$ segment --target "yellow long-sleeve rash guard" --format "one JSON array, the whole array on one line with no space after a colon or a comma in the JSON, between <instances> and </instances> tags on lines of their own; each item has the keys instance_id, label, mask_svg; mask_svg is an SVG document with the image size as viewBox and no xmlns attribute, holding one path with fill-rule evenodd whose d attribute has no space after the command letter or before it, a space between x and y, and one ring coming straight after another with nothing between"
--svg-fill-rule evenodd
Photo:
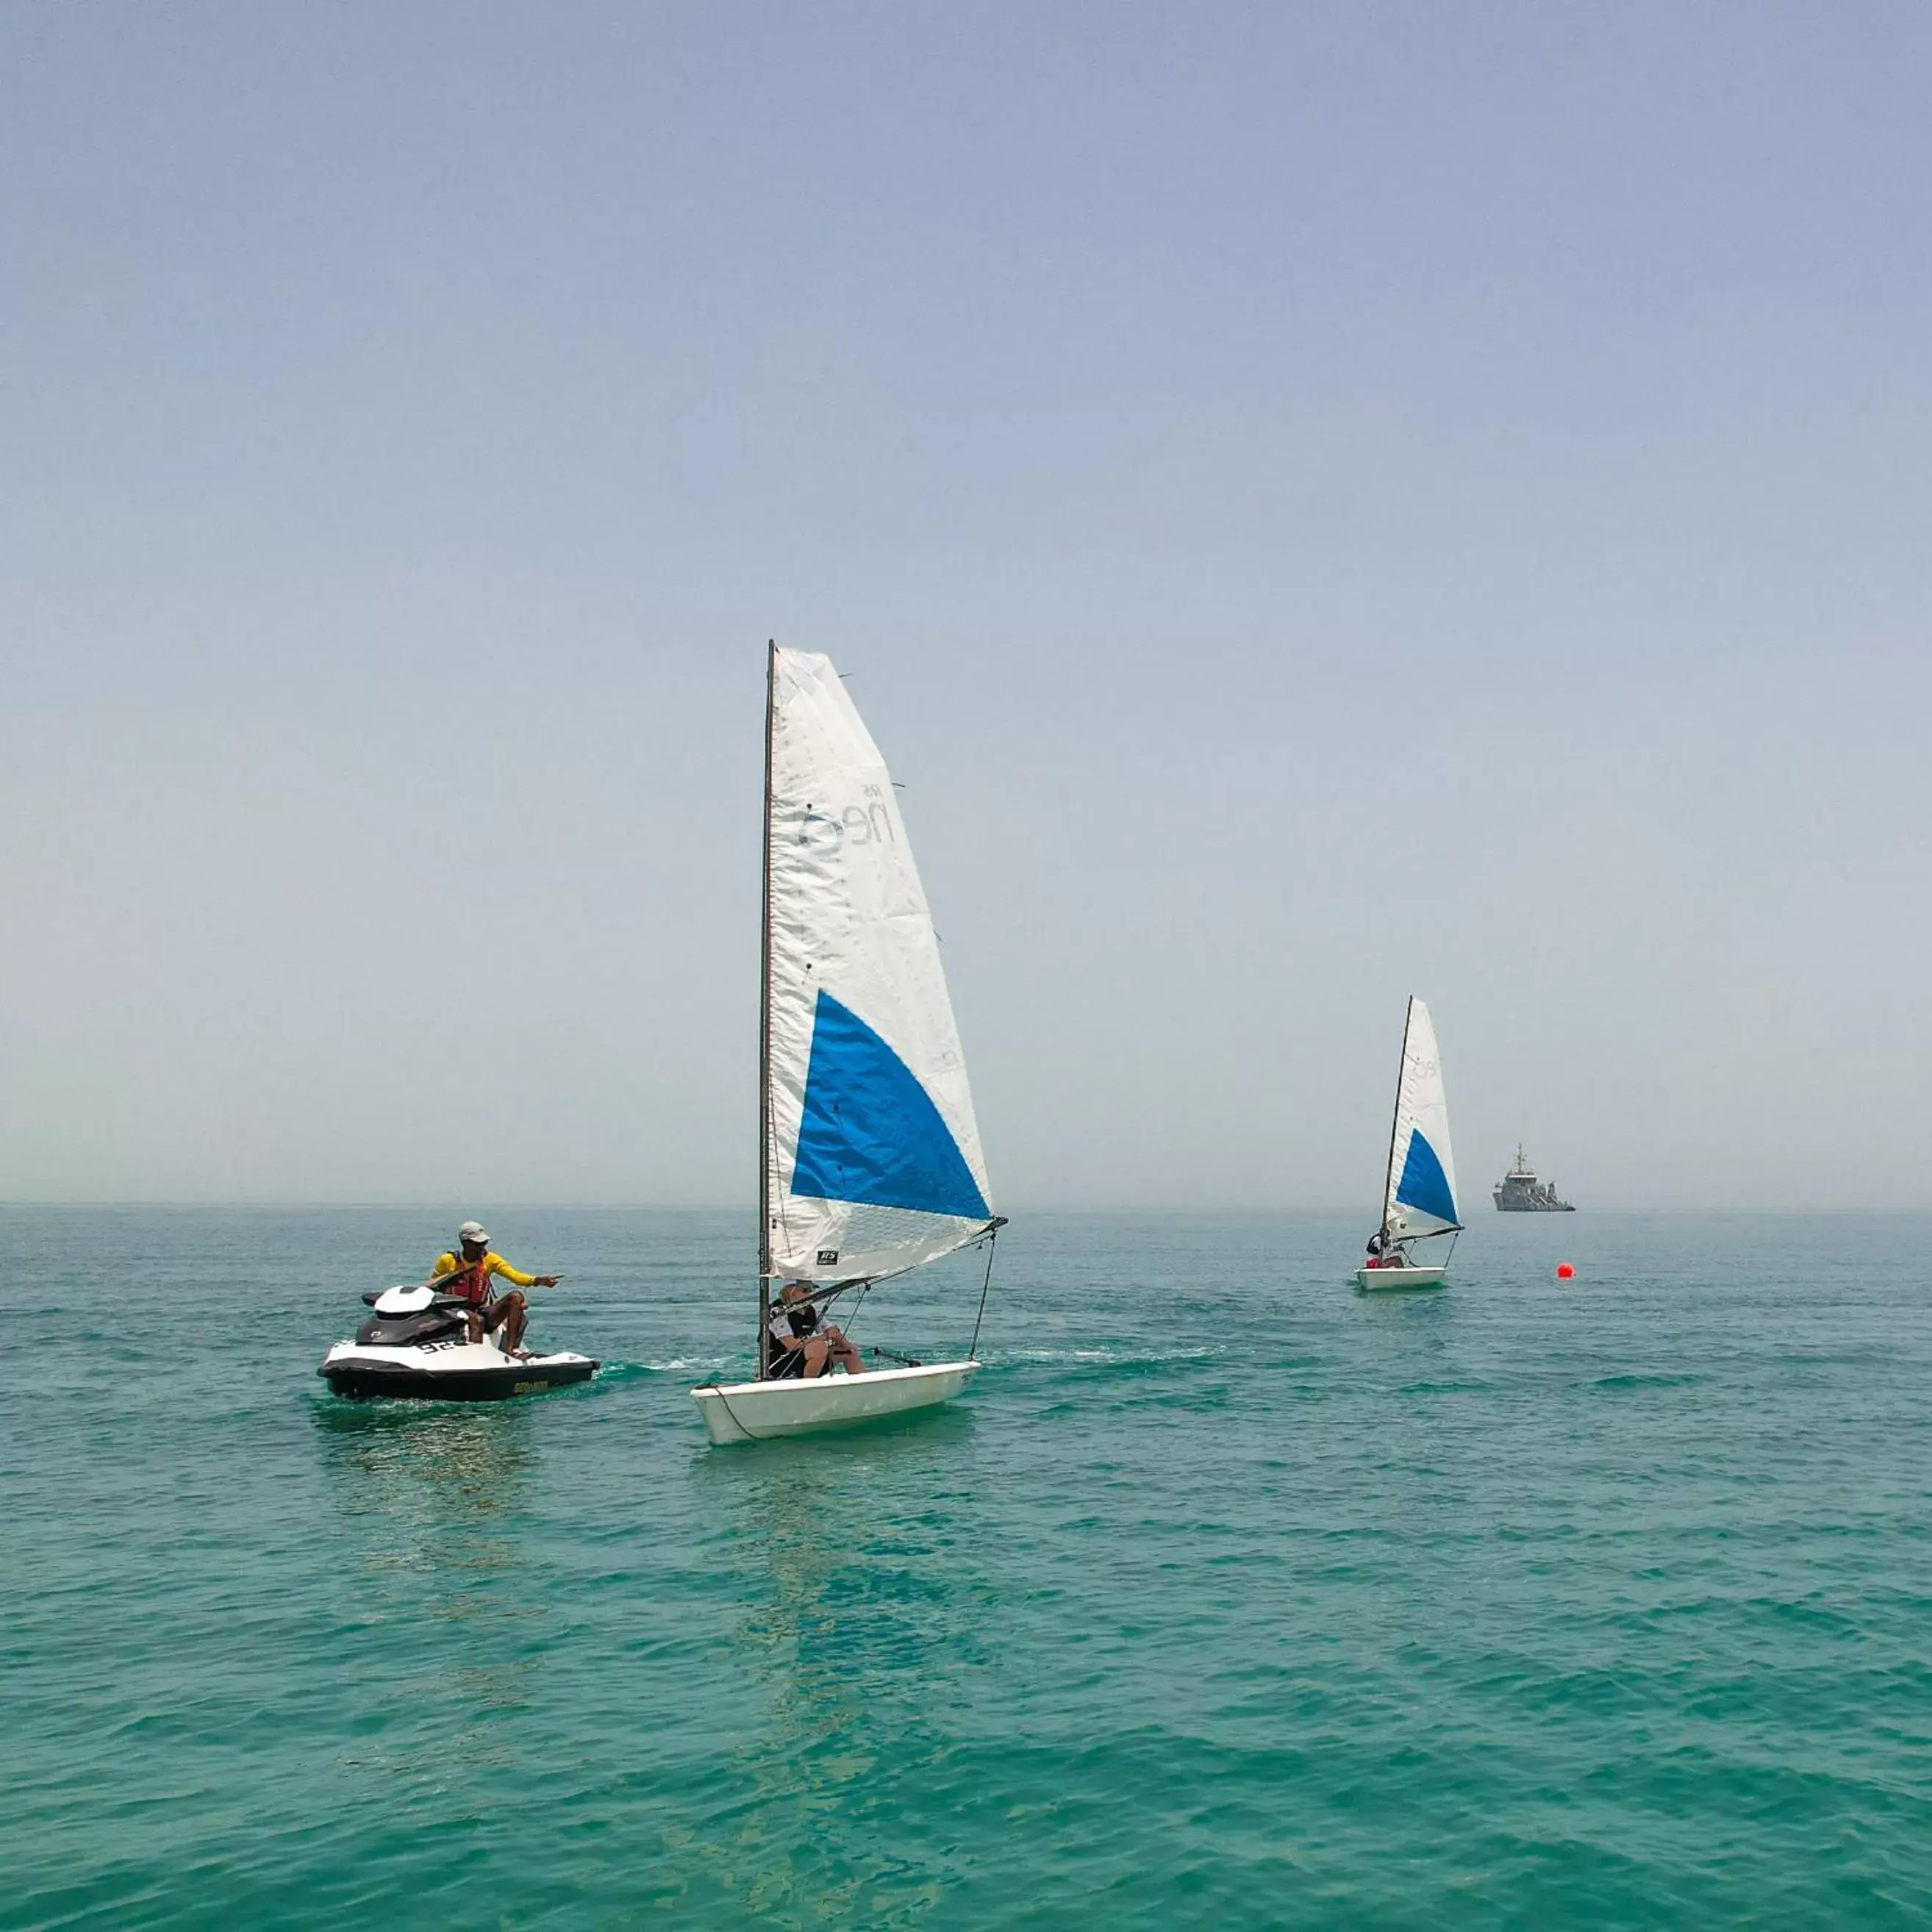
<instances>
[{"instance_id":1,"label":"yellow long-sleeve rash guard","mask_svg":"<svg viewBox=\"0 0 1932 1932\"><path fill-rule=\"evenodd\" d=\"M518 1270L493 1250L487 1254L481 1265L485 1276L496 1276L521 1289L535 1285L536 1276ZM462 1265L455 1253L446 1251L437 1258L430 1280L455 1274Z\"/></svg>"}]
</instances>

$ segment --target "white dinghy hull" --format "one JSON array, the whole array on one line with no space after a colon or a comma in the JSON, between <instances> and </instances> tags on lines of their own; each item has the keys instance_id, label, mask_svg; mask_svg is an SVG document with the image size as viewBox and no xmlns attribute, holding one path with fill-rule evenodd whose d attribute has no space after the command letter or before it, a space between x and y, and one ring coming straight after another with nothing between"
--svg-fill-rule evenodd
<instances>
[{"instance_id":1,"label":"white dinghy hull","mask_svg":"<svg viewBox=\"0 0 1932 1932\"><path fill-rule=\"evenodd\" d=\"M775 1379L692 1389L712 1444L716 1446L830 1432L938 1406L962 1393L980 1364L970 1360L876 1371L859 1376L832 1374L811 1379Z\"/></svg>"},{"instance_id":2,"label":"white dinghy hull","mask_svg":"<svg viewBox=\"0 0 1932 1932\"><path fill-rule=\"evenodd\" d=\"M1442 1286L1447 1266L1370 1268L1365 1266L1355 1270L1354 1280L1358 1287L1366 1291L1382 1292L1433 1288Z\"/></svg>"}]
</instances>

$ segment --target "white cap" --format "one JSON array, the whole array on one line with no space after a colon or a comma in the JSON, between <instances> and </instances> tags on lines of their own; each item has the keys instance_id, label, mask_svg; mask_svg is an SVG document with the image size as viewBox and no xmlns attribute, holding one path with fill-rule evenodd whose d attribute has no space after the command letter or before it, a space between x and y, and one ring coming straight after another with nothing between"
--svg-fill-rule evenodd
<instances>
[{"instance_id":1,"label":"white cap","mask_svg":"<svg viewBox=\"0 0 1932 1932\"><path fill-rule=\"evenodd\" d=\"M458 1231L459 1243L488 1244L489 1238L480 1223L472 1220L464 1222Z\"/></svg>"}]
</instances>

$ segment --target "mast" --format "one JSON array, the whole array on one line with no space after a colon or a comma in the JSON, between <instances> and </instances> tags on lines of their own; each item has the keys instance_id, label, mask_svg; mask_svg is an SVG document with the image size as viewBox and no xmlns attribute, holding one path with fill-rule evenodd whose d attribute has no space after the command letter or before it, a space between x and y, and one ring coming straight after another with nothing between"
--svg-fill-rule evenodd
<instances>
[{"instance_id":1,"label":"mast","mask_svg":"<svg viewBox=\"0 0 1932 1932\"><path fill-rule=\"evenodd\" d=\"M1405 1024L1398 1069L1397 1085L1393 1106L1389 1150L1384 1171L1384 1202L1381 1213L1381 1232L1386 1253L1390 1206L1390 1192L1394 1179L1394 1158L1400 1116L1400 1098L1406 1065L1406 1048L1414 999L1412 994L1405 1012Z\"/></svg>"},{"instance_id":2,"label":"mast","mask_svg":"<svg viewBox=\"0 0 1932 1932\"><path fill-rule=\"evenodd\" d=\"M758 1324L755 1347L756 1380L766 1379L770 1301L771 1012L772 949L771 916L772 897L771 853L776 652L776 639L768 640L764 746L760 962L759 1184L758 1259L759 1296Z\"/></svg>"}]
</instances>

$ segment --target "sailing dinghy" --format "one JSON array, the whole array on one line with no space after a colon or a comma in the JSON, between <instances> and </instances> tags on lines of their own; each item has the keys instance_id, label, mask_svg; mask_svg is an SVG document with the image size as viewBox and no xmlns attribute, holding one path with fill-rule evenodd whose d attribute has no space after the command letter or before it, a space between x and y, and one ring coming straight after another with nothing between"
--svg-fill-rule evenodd
<instances>
[{"instance_id":1,"label":"sailing dinghy","mask_svg":"<svg viewBox=\"0 0 1932 1932\"><path fill-rule=\"evenodd\" d=\"M1366 1291L1438 1287L1446 1274L1449 1254L1438 1265L1418 1262L1414 1252L1421 1242L1448 1235L1452 1253L1455 1238L1462 1230L1457 1215L1455 1178L1439 1052L1429 1011L1422 999L1411 997L1407 1012L1385 1181L1378 1258L1356 1270L1355 1281Z\"/></svg>"},{"instance_id":2,"label":"sailing dinghy","mask_svg":"<svg viewBox=\"0 0 1932 1932\"><path fill-rule=\"evenodd\" d=\"M788 1378L769 1326L778 1285L802 1282L816 1310L994 1234L1004 1222L994 1214L962 1057L931 919L887 768L828 657L772 646L768 655L760 1082L758 1370L755 1379L692 1390L713 1444L818 1432L937 1406L962 1391L980 1364L973 1359Z\"/></svg>"}]
</instances>

